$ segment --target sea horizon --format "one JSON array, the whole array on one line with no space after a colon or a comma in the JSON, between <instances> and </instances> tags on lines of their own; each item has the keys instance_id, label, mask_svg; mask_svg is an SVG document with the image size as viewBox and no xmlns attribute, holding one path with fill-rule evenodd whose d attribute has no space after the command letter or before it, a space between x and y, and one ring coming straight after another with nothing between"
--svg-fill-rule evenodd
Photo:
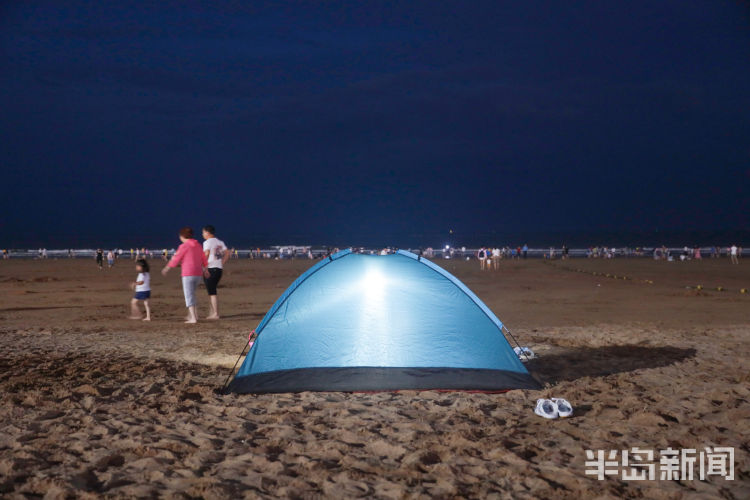
<instances>
[{"instance_id":1,"label":"sea horizon","mask_svg":"<svg viewBox=\"0 0 750 500\"><path fill-rule=\"evenodd\" d=\"M750 229L717 229L713 230L627 231L601 230L595 231L551 231L507 232L491 231L484 233L463 235L457 232L444 234L386 234L379 236L366 235L266 234L260 233L252 237L231 232L216 235L230 247L240 250L270 249L278 247L292 246L320 248L365 248L442 249L447 245L453 248L508 247L514 248L525 245L535 249L560 248L564 245L571 249L586 249L599 246L622 248L653 248L665 246L671 248L695 247L708 248L713 246L726 247L734 244L743 247L750 242ZM44 238L14 239L4 242L0 241L0 248L18 251L42 248L53 250L128 249L132 248L165 249L177 248L179 239L158 238L153 235L145 235L141 238L107 236L100 239L92 236L69 238L56 237Z\"/></svg>"}]
</instances>

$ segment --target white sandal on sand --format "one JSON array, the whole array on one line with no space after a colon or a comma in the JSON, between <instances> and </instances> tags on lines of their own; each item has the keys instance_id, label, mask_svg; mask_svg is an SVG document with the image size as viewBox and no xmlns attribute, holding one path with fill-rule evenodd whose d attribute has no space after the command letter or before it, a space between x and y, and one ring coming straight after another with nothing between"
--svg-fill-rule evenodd
<instances>
[{"instance_id":1,"label":"white sandal on sand","mask_svg":"<svg viewBox=\"0 0 750 500\"><path fill-rule=\"evenodd\" d=\"M538 415L548 419L554 419L558 417L559 413L556 404L552 401L548 399L538 399L536 404L535 413Z\"/></svg>"},{"instance_id":2,"label":"white sandal on sand","mask_svg":"<svg viewBox=\"0 0 750 500\"><path fill-rule=\"evenodd\" d=\"M569 417L573 414L573 409L571 404L566 400L562 398L552 398L551 401L555 406L560 417L564 418Z\"/></svg>"}]
</instances>

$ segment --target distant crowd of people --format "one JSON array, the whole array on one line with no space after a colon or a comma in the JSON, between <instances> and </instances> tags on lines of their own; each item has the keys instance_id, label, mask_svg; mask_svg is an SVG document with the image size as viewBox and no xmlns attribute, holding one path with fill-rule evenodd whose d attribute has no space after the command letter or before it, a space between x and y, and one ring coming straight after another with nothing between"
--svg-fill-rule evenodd
<instances>
[{"instance_id":1,"label":"distant crowd of people","mask_svg":"<svg viewBox=\"0 0 750 500\"><path fill-rule=\"evenodd\" d=\"M617 249L613 247L599 246L589 247L586 256L589 258L599 258L610 259L616 257L618 253ZM630 250L625 248L621 250L621 254L626 256L630 255ZM636 249L633 255L638 255L639 249Z\"/></svg>"},{"instance_id":2,"label":"distant crowd of people","mask_svg":"<svg viewBox=\"0 0 750 500\"><path fill-rule=\"evenodd\" d=\"M479 262L481 270L498 270L503 259L527 259L529 254L529 248L527 244L513 248L511 247L502 247L488 248L482 247L476 252L475 256ZM570 258L570 250L568 246L563 243L559 253L559 257L564 260ZM544 252L542 257L546 259L556 259L558 255L555 247L550 247L548 252Z\"/></svg>"},{"instance_id":3,"label":"distant crowd of people","mask_svg":"<svg viewBox=\"0 0 750 500\"><path fill-rule=\"evenodd\" d=\"M724 256L728 256L732 263L739 263L744 249L734 244L727 247L714 246L703 248L695 246L678 249L670 249L665 246L645 249L641 247L623 247L593 246L583 250L577 250L575 255L591 258L640 257L651 255L655 260L699 260L705 258L717 259ZM441 257L445 258L478 259L481 270L498 269L498 261L505 259L525 259L532 254L527 244L515 247L482 247L477 250L470 250L465 247L455 248L449 246L436 250L430 247L417 252L427 258ZM310 246L275 247L271 250L254 249L239 251L233 247L227 250L229 260L242 258L283 260L305 258L309 259L322 258L339 250L333 248L313 250ZM124 250L120 248L109 250L97 249L94 253L94 257L100 269L111 268L124 257L128 257L133 261L157 258L167 261L176 253L176 249L151 250L145 247ZM549 259L566 259L570 257L570 249L564 243L560 248L550 247L548 251L534 250L533 255ZM380 250L369 250L365 248L357 248L353 250L363 253L385 254L394 252L396 249L388 247ZM88 251L67 249L68 258L92 255ZM50 258L46 248L38 248L37 258L41 260ZM12 256L10 250L2 249L2 257L6 260ZM29 251L21 251L17 256L28 257ZM54 250L52 255L59 258L61 251Z\"/></svg>"},{"instance_id":4,"label":"distant crowd of people","mask_svg":"<svg viewBox=\"0 0 750 500\"><path fill-rule=\"evenodd\" d=\"M482 247L476 252L475 256L479 262L480 266L480 270L499 270L500 266L500 261L504 259L526 259L528 255L528 245L524 244L521 248L521 246L515 248L507 247L498 247L492 248L486 247Z\"/></svg>"},{"instance_id":5,"label":"distant crowd of people","mask_svg":"<svg viewBox=\"0 0 750 500\"><path fill-rule=\"evenodd\" d=\"M667 247L663 246L653 250L653 259L660 260L673 261L679 259L680 261L695 260L703 260L703 252L701 248L697 246L690 248L685 245L681 251L672 252ZM739 264L739 260L742 256L743 249L735 244L723 249L719 246L713 246L708 249L708 257L714 259L720 258L724 255L729 256L731 264Z\"/></svg>"}]
</instances>

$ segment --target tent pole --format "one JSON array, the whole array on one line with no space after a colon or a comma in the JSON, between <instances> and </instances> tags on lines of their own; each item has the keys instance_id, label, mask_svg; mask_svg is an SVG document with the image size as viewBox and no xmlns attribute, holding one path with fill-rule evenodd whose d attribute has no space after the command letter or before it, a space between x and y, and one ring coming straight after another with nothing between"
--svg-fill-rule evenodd
<instances>
[{"instance_id":1,"label":"tent pole","mask_svg":"<svg viewBox=\"0 0 750 500\"><path fill-rule=\"evenodd\" d=\"M225 381L220 390L221 394L227 394L227 388L230 380L232 376L235 372L235 370L240 360L245 354L245 352L250 344L248 340L245 344L242 351L238 357L226 380Z\"/></svg>"}]
</instances>

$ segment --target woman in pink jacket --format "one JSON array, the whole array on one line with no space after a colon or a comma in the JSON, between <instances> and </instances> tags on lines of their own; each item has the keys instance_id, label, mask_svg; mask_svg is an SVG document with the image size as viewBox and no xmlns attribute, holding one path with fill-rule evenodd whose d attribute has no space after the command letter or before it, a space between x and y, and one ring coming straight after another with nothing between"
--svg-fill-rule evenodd
<instances>
[{"instance_id":1,"label":"woman in pink jacket","mask_svg":"<svg viewBox=\"0 0 750 500\"><path fill-rule=\"evenodd\" d=\"M188 315L186 323L197 323L196 298L196 287L203 277L208 277L208 273L207 269L208 265L207 259L200 243L193 238L193 230L189 227L183 227L179 233L179 237L182 243L172 258L164 268L161 273L166 276L170 269L181 265L182 274L182 282L186 305L188 309Z\"/></svg>"}]
</instances>

